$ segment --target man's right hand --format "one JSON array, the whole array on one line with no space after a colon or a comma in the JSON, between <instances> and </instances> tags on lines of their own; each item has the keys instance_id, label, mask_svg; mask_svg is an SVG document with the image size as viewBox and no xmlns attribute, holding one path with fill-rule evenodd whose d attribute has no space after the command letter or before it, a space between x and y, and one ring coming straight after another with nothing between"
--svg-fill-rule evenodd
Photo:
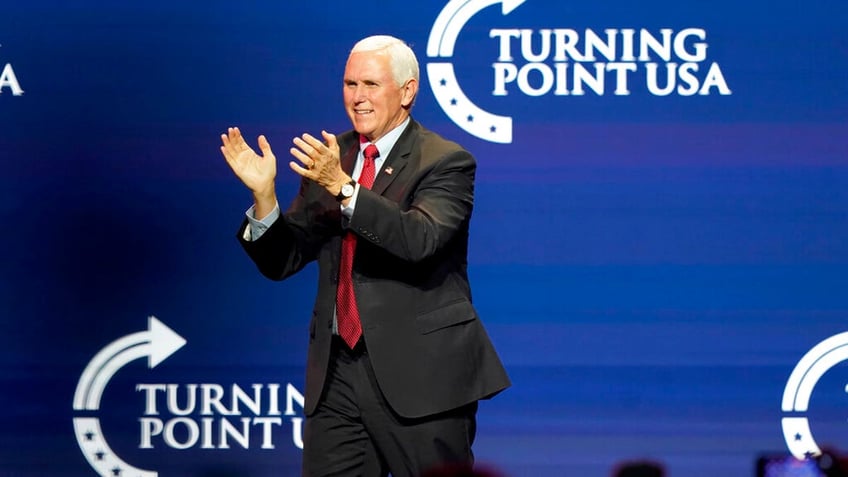
<instances>
[{"instance_id":1,"label":"man's right hand","mask_svg":"<svg viewBox=\"0 0 848 477\"><path fill-rule=\"evenodd\" d=\"M274 181L276 174L276 159L266 138L261 134L258 139L258 144L263 156L258 155L246 142L237 127L230 127L226 134L221 135L222 142L221 151L230 167L240 179L253 193L255 204L255 216L259 218L264 217L273 210L277 203Z\"/></svg>"}]
</instances>

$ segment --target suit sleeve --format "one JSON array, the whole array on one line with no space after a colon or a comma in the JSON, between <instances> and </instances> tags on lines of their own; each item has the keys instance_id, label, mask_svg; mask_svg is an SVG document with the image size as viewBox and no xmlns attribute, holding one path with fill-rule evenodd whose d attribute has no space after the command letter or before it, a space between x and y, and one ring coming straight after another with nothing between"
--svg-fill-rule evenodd
<instances>
[{"instance_id":1,"label":"suit sleeve","mask_svg":"<svg viewBox=\"0 0 848 477\"><path fill-rule=\"evenodd\" d=\"M433 161L428 161L420 172L416 173L408 185L411 189L407 197L409 202L401 204L368 190L360 189L357 205L349 226L358 235L399 258L413 262L424 260L434 255L455 237L458 231L467 228L473 207L474 179L477 165L472 155L464 150L460 149L447 152Z\"/></svg>"},{"instance_id":2,"label":"suit sleeve","mask_svg":"<svg viewBox=\"0 0 848 477\"><path fill-rule=\"evenodd\" d=\"M282 280L301 270L308 263L316 259L322 237L320 233L322 228L316 226L315 206L308 206L309 185L302 183L298 194L286 212L275 221L262 236L254 241L248 241L243 238L244 229L249 226L246 218L239 229L238 240L263 275L273 280Z\"/></svg>"}]
</instances>

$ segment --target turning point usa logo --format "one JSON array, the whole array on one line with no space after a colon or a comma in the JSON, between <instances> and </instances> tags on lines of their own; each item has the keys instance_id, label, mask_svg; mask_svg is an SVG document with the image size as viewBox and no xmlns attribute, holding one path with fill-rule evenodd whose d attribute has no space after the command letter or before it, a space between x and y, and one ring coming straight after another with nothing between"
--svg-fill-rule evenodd
<instances>
[{"instance_id":1,"label":"turning point usa logo","mask_svg":"<svg viewBox=\"0 0 848 477\"><path fill-rule=\"evenodd\" d=\"M784 414L781 420L785 442L790 452L799 460L820 456L822 452L813 435L810 419L810 406L814 391L822 378L832 370L848 362L848 332L843 332L825 339L811 348L800 360L789 376L783 394L781 408ZM844 385L843 390L848 394L848 385Z\"/></svg>"},{"instance_id":2,"label":"turning point usa logo","mask_svg":"<svg viewBox=\"0 0 848 477\"><path fill-rule=\"evenodd\" d=\"M11 63L5 63L0 72L0 95L4 94L4 90L12 91L11 92L13 96L21 96L24 92L20 85ZM2 65L3 61L0 61L0 65ZM3 46L0 43L0 48Z\"/></svg>"},{"instance_id":3,"label":"turning point usa logo","mask_svg":"<svg viewBox=\"0 0 848 477\"><path fill-rule=\"evenodd\" d=\"M490 29L489 36L499 52L492 60L492 96L505 96L512 93L530 96L581 96L586 94L626 96L631 94L631 86L638 82L654 96L732 95L719 63L710 61L708 54L707 31L695 27L676 30L665 28L655 31L631 28L608 28L601 31L557 27L537 29L517 28ZM512 143L512 117L495 114L481 109L468 98L458 83L452 61L456 41L464 25L477 13L487 7L500 3L503 16L508 15L527 0L450 0L440 13L432 27L427 45L427 70L430 86L438 103L452 121L467 132L481 139L497 143Z\"/></svg>"},{"instance_id":4,"label":"turning point usa logo","mask_svg":"<svg viewBox=\"0 0 848 477\"><path fill-rule=\"evenodd\" d=\"M139 425L138 449L150 450L158 448L220 450L235 448L275 449L278 442L285 440L302 449L302 420L303 396L293 385L287 384L284 390L279 383L254 384L246 388L235 384L226 386L214 383L183 384L169 383L140 383L135 386L143 404L138 415L126 416L128 424ZM151 370L183 347L187 341L156 318L150 315L147 330L129 334L114 341L98 352L87 365L78 382L73 401L75 435L83 455L100 477L126 476L137 477L156 477L159 472L136 467L126 462L110 448L97 415L104 390L111 379L122 367L137 359L146 358Z\"/></svg>"}]
</instances>

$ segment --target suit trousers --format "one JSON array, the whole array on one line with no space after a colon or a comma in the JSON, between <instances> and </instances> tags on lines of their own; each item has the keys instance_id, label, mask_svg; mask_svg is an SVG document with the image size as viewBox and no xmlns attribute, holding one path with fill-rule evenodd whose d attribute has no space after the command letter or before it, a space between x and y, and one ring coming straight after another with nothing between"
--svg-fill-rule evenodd
<instances>
[{"instance_id":1,"label":"suit trousers","mask_svg":"<svg viewBox=\"0 0 848 477\"><path fill-rule=\"evenodd\" d=\"M471 448L476 432L477 402L439 414L418 418L405 418L396 414L387 403L378 386L368 353L362 340L351 350L338 336L334 336L327 379L323 393L314 413L306 418L304 428L303 477L349 476L378 477L418 477L454 465L471 467L474 459Z\"/></svg>"}]
</instances>

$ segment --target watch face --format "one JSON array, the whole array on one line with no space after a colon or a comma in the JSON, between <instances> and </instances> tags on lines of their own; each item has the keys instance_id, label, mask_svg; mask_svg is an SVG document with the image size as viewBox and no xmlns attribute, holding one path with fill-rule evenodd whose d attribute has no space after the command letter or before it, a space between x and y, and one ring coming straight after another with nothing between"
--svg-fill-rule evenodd
<instances>
[{"instance_id":1,"label":"watch face","mask_svg":"<svg viewBox=\"0 0 848 477\"><path fill-rule=\"evenodd\" d=\"M341 194L345 197L351 197L353 194L354 190L354 186L350 184L344 184L341 189Z\"/></svg>"}]
</instances>

